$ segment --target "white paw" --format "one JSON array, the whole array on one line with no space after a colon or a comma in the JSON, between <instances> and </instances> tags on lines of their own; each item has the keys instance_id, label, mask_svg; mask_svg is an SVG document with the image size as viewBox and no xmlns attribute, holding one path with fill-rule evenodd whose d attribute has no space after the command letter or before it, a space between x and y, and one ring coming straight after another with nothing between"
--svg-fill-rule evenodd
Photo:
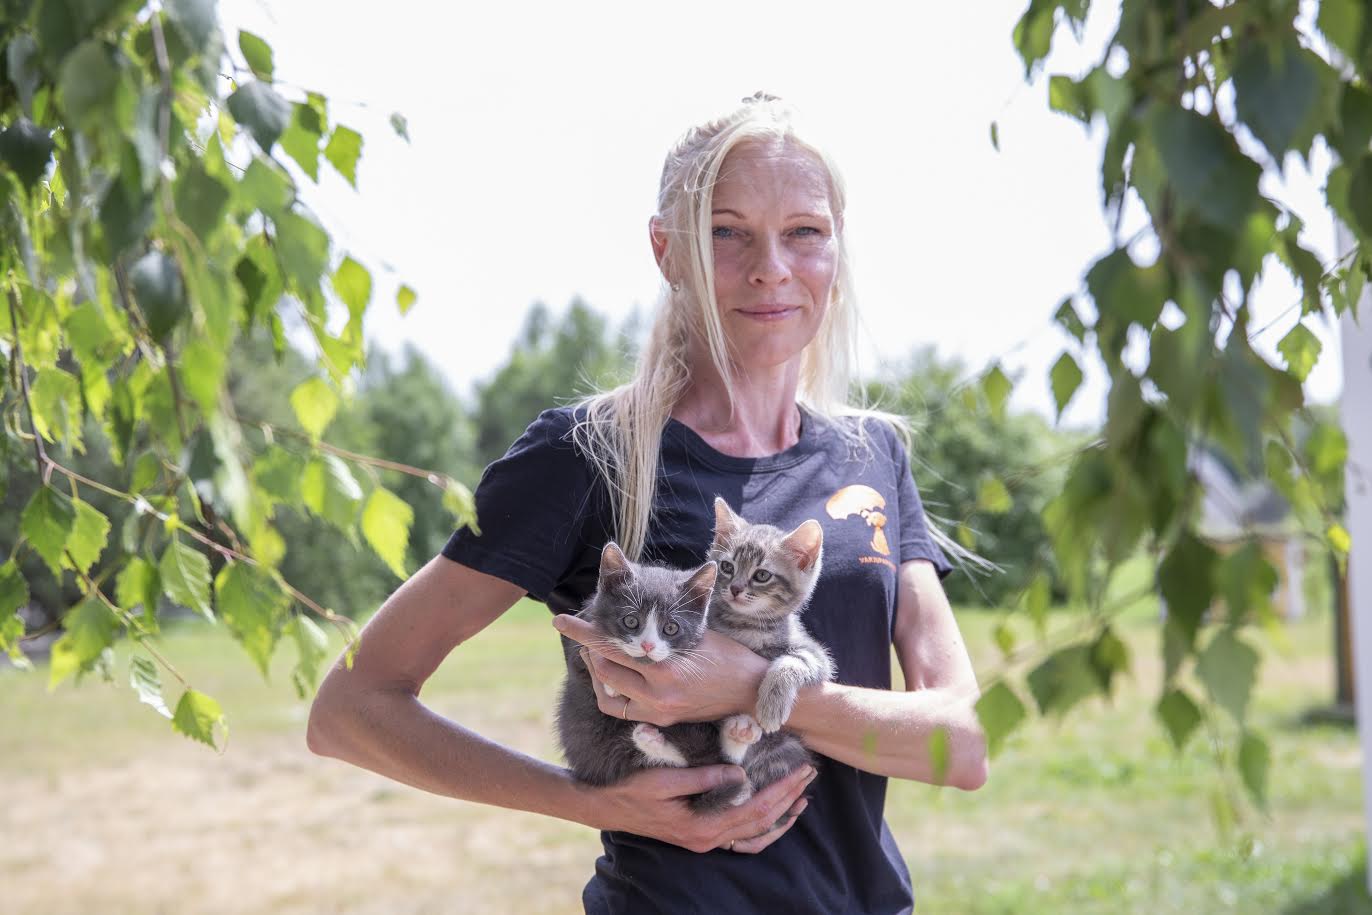
<instances>
[{"instance_id":1,"label":"white paw","mask_svg":"<svg viewBox=\"0 0 1372 915\"><path fill-rule=\"evenodd\" d=\"M780 729L789 718L795 699L794 693L787 694L781 690L774 690L766 693L760 697L757 706L757 723L765 733L772 733Z\"/></svg>"},{"instance_id":2,"label":"white paw","mask_svg":"<svg viewBox=\"0 0 1372 915\"><path fill-rule=\"evenodd\" d=\"M635 745L648 761L653 764L680 767L685 767L688 763L679 750L669 742L663 733L656 727L646 723L640 723L632 730L632 739Z\"/></svg>"},{"instance_id":3,"label":"white paw","mask_svg":"<svg viewBox=\"0 0 1372 915\"><path fill-rule=\"evenodd\" d=\"M602 688L606 696L610 698L617 698L620 694L612 687L607 684L602 684Z\"/></svg>"},{"instance_id":4,"label":"white paw","mask_svg":"<svg viewBox=\"0 0 1372 915\"><path fill-rule=\"evenodd\" d=\"M756 720L745 714L739 714L726 719L722 727L725 738L735 743L747 746L754 744L763 736L763 731Z\"/></svg>"}]
</instances>

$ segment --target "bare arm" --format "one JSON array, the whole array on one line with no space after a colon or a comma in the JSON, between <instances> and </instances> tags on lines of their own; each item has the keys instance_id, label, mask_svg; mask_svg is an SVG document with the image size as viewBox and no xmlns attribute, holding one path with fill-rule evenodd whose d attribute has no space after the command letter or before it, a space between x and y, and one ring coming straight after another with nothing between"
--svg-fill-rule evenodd
<instances>
[{"instance_id":1,"label":"bare arm","mask_svg":"<svg viewBox=\"0 0 1372 915\"><path fill-rule=\"evenodd\" d=\"M905 692L824 683L802 691L786 726L800 733L808 745L820 753L869 772L974 790L985 783L988 773L985 742L974 708L979 692L968 654L934 567L928 561L914 560L901 565L893 641L905 681ZM930 739L939 727L948 733L947 767L940 781L930 750Z\"/></svg>"},{"instance_id":2,"label":"bare arm","mask_svg":"<svg viewBox=\"0 0 1372 915\"><path fill-rule=\"evenodd\" d=\"M652 836L699 851L738 842L738 850L758 850L776 838L754 839L789 811L795 813L804 784L802 772L735 809L710 816L694 816L679 799L743 777L738 768L723 766L676 770L645 770L612 787L599 789L577 784L568 771L498 744L431 711L418 700L420 688L451 650L486 627L523 596L520 587L437 556L398 589L365 627L351 671L339 660L325 678L312 705L307 732L307 745L317 754L335 757L438 795L551 815L602 829L619 829Z\"/></svg>"}]
</instances>

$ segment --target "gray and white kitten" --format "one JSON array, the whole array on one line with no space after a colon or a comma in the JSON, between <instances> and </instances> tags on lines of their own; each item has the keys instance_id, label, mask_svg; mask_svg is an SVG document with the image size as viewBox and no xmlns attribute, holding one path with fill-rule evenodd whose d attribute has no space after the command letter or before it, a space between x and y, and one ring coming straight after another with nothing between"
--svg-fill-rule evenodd
<instances>
[{"instance_id":1,"label":"gray and white kitten","mask_svg":"<svg viewBox=\"0 0 1372 915\"><path fill-rule=\"evenodd\" d=\"M643 663L673 663L697 674L703 673L692 658L706 631L706 618L718 567L712 561L688 572L630 562L612 541L602 551L597 589L577 615L598 627L605 647L613 647ZM720 728L714 723L683 723L663 729L605 714L599 709L590 677L575 642L563 638L568 671L556 713L558 740L575 778L594 785L613 785L635 771L650 766L696 766L722 763ZM696 810L713 810L744 801L752 792L749 784L729 784L692 798L689 803Z\"/></svg>"},{"instance_id":2,"label":"gray and white kitten","mask_svg":"<svg viewBox=\"0 0 1372 915\"><path fill-rule=\"evenodd\" d=\"M709 627L743 644L772 662L759 687L755 720L765 734L777 731L789 717L800 688L831 679L835 670L827 650L808 633L799 619L818 581L822 564L823 530L816 520L808 520L789 533L768 524L750 524L733 512L722 497L714 502L716 518L715 537L707 556L719 566L709 613Z\"/></svg>"}]
</instances>

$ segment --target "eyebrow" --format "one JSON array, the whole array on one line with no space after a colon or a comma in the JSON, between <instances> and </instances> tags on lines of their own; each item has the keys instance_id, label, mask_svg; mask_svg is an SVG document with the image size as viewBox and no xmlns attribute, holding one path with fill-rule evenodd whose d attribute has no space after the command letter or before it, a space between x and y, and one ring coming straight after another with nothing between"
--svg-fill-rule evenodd
<instances>
[{"instance_id":1,"label":"eyebrow","mask_svg":"<svg viewBox=\"0 0 1372 915\"><path fill-rule=\"evenodd\" d=\"M802 211L789 214L785 217L787 220L796 219L807 219L826 220L831 218L820 213L808 211ZM743 214L735 210L728 208L720 208L712 210L712 215L729 215L739 219L745 219Z\"/></svg>"}]
</instances>

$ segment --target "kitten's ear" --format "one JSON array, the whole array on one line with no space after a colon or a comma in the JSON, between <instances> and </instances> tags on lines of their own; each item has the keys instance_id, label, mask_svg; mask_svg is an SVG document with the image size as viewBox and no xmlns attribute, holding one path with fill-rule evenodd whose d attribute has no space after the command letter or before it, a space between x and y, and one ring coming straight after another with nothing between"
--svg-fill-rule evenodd
<instances>
[{"instance_id":1,"label":"kitten's ear","mask_svg":"<svg viewBox=\"0 0 1372 915\"><path fill-rule=\"evenodd\" d=\"M742 518L735 514L723 498L717 496L714 501L715 517L715 527L714 546L719 547L745 524Z\"/></svg>"},{"instance_id":2,"label":"kitten's ear","mask_svg":"<svg viewBox=\"0 0 1372 915\"><path fill-rule=\"evenodd\" d=\"M709 561L694 571L682 586L683 593L687 594L687 607L692 610L705 611L711 598L718 570L717 564L713 561Z\"/></svg>"},{"instance_id":3,"label":"kitten's ear","mask_svg":"<svg viewBox=\"0 0 1372 915\"><path fill-rule=\"evenodd\" d=\"M599 586L613 590L622 586L632 578L632 572L629 562L622 551L615 542L611 541L606 543L602 551L599 572Z\"/></svg>"},{"instance_id":4,"label":"kitten's ear","mask_svg":"<svg viewBox=\"0 0 1372 915\"><path fill-rule=\"evenodd\" d=\"M782 540L782 546L794 559L800 571L806 571L816 564L820 559L822 551L823 533L822 526L815 520L811 519L804 522Z\"/></svg>"}]
</instances>

